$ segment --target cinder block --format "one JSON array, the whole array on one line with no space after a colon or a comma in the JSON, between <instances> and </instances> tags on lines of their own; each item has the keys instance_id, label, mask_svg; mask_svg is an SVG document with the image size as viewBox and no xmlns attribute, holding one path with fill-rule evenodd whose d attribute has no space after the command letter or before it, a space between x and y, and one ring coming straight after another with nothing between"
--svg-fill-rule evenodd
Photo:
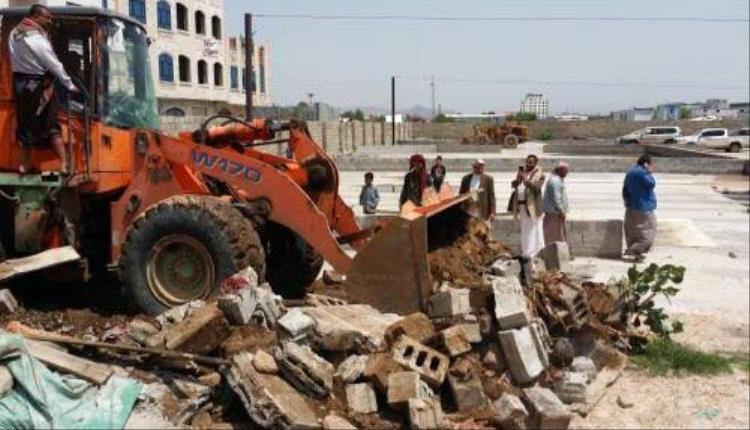
<instances>
[{"instance_id":1,"label":"cinder block","mask_svg":"<svg viewBox=\"0 0 750 430\"><path fill-rule=\"evenodd\" d=\"M422 398L428 398L433 395L432 391L422 379L417 372L409 371L404 371L389 374L387 397L388 404L395 409L399 409L406 408L409 399Z\"/></svg>"},{"instance_id":2,"label":"cinder block","mask_svg":"<svg viewBox=\"0 0 750 430\"><path fill-rule=\"evenodd\" d=\"M510 430L522 430L526 428L526 424L528 417L528 412L520 398L512 394L506 392L493 403L493 410L495 413L494 421L503 429Z\"/></svg>"},{"instance_id":3,"label":"cinder block","mask_svg":"<svg viewBox=\"0 0 750 430\"><path fill-rule=\"evenodd\" d=\"M441 332L441 338L443 346L448 353L450 357L455 357L471 351L471 344L468 342L467 337L462 327L458 325L456 325L446 329Z\"/></svg>"},{"instance_id":4,"label":"cinder block","mask_svg":"<svg viewBox=\"0 0 750 430\"><path fill-rule=\"evenodd\" d=\"M399 336L404 335L408 336L420 342L424 342L435 335L435 328L433 323L424 313L418 312L406 316L394 323L386 329L385 336L388 343L394 342Z\"/></svg>"},{"instance_id":5,"label":"cinder block","mask_svg":"<svg viewBox=\"0 0 750 430\"><path fill-rule=\"evenodd\" d=\"M434 387L440 386L444 380L450 363L449 358L439 352L420 343L406 336L401 336L392 347L393 359L400 364L419 373L425 381Z\"/></svg>"},{"instance_id":6,"label":"cinder block","mask_svg":"<svg viewBox=\"0 0 750 430\"><path fill-rule=\"evenodd\" d=\"M470 291L467 289L461 289L447 288L446 290L433 294L428 301L428 314L432 317L446 317L469 314L471 312L470 301Z\"/></svg>"},{"instance_id":7,"label":"cinder block","mask_svg":"<svg viewBox=\"0 0 750 430\"><path fill-rule=\"evenodd\" d=\"M460 327L463 331L465 335L466 339L470 343L482 343L482 334L479 320L476 316L468 314L464 322L457 324L457 327Z\"/></svg>"},{"instance_id":8,"label":"cinder block","mask_svg":"<svg viewBox=\"0 0 750 430\"><path fill-rule=\"evenodd\" d=\"M345 390L348 406L355 413L362 413L364 414L377 412L378 410L376 395L371 385L366 383L360 383L358 384L351 384L347 385Z\"/></svg>"},{"instance_id":9,"label":"cinder block","mask_svg":"<svg viewBox=\"0 0 750 430\"><path fill-rule=\"evenodd\" d=\"M545 323L539 318L534 318L529 326L529 327L534 343L537 348L538 355L543 367L546 369L550 366L549 354L547 346L551 341Z\"/></svg>"},{"instance_id":10,"label":"cinder block","mask_svg":"<svg viewBox=\"0 0 750 430\"><path fill-rule=\"evenodd\" d=\"M530 320L526 298L518 278L513 277L511 278L493 278L492 283L493 292L495 303L495 316L500 328L506 330L523 326L528 325Z\"/></svg>"},{"instance_id":11,"label":"cinder block","mask_svg":"<svg viewBox=\"0 0 750 430\"><path fill-rule=\"evenodd\" d=\"M408 401L409 417L409 422L410 428L416 430L444 428L443 421L444 416L440 402L437 397L432 397L428 399L411 399Z\"/></svg>"},{"instance_id":12,"label":"cinder block","mask_svg":"<svg viewBox=\"0 0 750 430\"><path fill-rule=\"evenodd\" d=\"M507 364L513 377L517 383L524 384L535 379L544 369L537 347L529 326L518 329L500 331L498 335Z\"/></svg>"},{"instance_id":13,"label":"cinder block","mask_svg":"<svg viewBox=\"0 0 750 430\"><path fill-rule=\"evenodd\" d=\"M536 386L523 390L524 397L528 404L534 427L542 430L563 429L567 429L571 419L571 414L557 396L553 392L546 388Z\"/></svg>"},{"instance_id":14,"label":"cinder block","mask_svg":"<svg viewBox=\"0 0 750 430\"><path fill-rule=\"evenodd\" d=\"M370 355L363 373L363 377L367 380L371 381L379 391L384 394L387 393L389 375L394 372L399 372L404 370L404 367L386 353L379 353Z\"/></svg>"},{"instance_id":15,"label":"cinder block","mask_svg":"<svg viewBox=\"0 0 750 430\"><path fill-rule=\"evenodd\" d=\"M487 401L483 386L478 376L475 372L471 372L463 377L455 375L449 373L447 377L450 388L455 402L459 412L467 412L487 405Z\"/></svg>"}]
</instances>

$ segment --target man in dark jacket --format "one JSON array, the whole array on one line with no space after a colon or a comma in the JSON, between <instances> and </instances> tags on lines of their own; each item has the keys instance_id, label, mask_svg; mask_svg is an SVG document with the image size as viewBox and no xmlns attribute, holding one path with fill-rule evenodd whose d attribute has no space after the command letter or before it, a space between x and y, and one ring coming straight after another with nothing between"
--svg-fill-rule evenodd
<instances>
[{"instance_id":1,"label":"man in dark jacket","mask_svg":"<svg viewBox=\"0 0 750 430\"><path fill-rule=\"evenodd\" d=\"M655 211L657 204L654 188L656 183L653 174L654 167L650 156L644 154L638 160L636 165L630 168L626 175L622 190L622 194L626 210L624 222L624 228L627 248L623 254L633 257L637 261L643 261L645 255L652 247L656 233L656 220Z\"/></svg>"},{"instance_id":2,"label":"man in dark jacket","mask_svg":"<svg viewBox=\"0 0 750 430\"><path fill-rule=\"evenodd\" d=\"M476 199L472 199L468 200L467 209L473 216L482 220L488 222L494 219L496 210L496 201L494 187L494 179L490 176L484 173L485 162L481 159L477 159L473 164L472 169L472 173L465 175L461 181L460 194L477 191L479 191Z\"/></svg>"},{"instance_id":3,"label":"man in dark jacket","mask_svg":"<svg viewBox=\"0 0 750 430\"><path fill-rule=\"evenodd\" d=\"M415 154L410 157L410 171L405 175L400 197L399 202L399 207L403 206L408 200L417 206L422 206L423 191L431 184L429 175L426 170L426 162L424 158L421 154Z\"/></svg>"}]
</instances>

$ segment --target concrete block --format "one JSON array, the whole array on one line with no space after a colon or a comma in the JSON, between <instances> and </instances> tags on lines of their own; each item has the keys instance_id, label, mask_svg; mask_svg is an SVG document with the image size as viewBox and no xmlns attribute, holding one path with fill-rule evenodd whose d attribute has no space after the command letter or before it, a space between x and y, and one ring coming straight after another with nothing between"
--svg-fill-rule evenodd
<instances>
[{"instance_id":1,"label":"concrete block","mask_svg":"<svg viewBox=\"0 0 750 430\"><path fill-rule=\"evenodd\" d=\"M368 357L367 363L362 375L367 380L373 383L378 391L384 394L387 393L389 379L389 375L394 372L399 372L404 370L403 366L393 359L391 355L387 353L379 353L377 354L373 354Z\"/></svg>"},{"instance_id":2,"label":"concrete block","mask_svg":"<svg viewBox=\"0 0 750 430\"><path fill-rule=\"evenodd\" d=\"M470 298L470 291L467 289L461 289L447 288L446 290L433 294L428 301L428 314L432 317L447 317L467 314L471 313Z\"/></svg>"},{"instance_id":3,"label":"concrete block","mask_svg":"<svg viewBox=\"0 0 750 430\"><path fill-rule=\"evenodd\" d=\"M378 408L376 396L375 392L370 384L364 383L359 383L357 384L350 384L346 386L345 390L347 402L350 409L355 413L362 413L364 414L377 412Z\"/></svg>"},{"instance_id":4,"label":"concrete block","mask_svg":"<svg viewBox=\"0 0 750 430\"><path fill-rule=\"evenodd\" d=\"M560 379L554 382L553 387L553 391L562 402L567 404L574 403L585 403L587 399L587 388L588 376L582 372L571 372L567 371L560 374Z\"/></svg>"},{"instance_id":5,"label":"concrete block","mask_svg":"<svg viewBox=\"0 0 750 430\"><path fill-rule=\"evenodd\" d=\"M585 373L587 376L587 382L591 382L595 378L597 374L597 370L596 366L594 362L591 358L583 356L579 356L574 358L572 362L570 367L571 371Z\"/></svg>"},{"instance_id":6,"label":"concrete block","mask_svg":"<svg viewBox=\"0 0 750 430\"><path fill-rule=\"evenodd\" d=\"M0 365L0 399L7 393L12 390L14 383L14 379L12 375L5 365Z\"/></svg>"},{"instance_id":7,"label":"concrete block","mask_svg":"<svg viewBox=\"0 0 750 430\"><path fill-rule=\"evenodd\" d=\"M334 376L340 378L345 383L355 383L363 374L367 365L368 359L369 357L365 355L351 355L341 362L337 368Z\"/></svg>"},{"instance_id":8,"label":"concrete block","mask_svg":"<svg viewBox=\"0 0 750 430\"><path fill-rule=\"evenodd\" d=\"M491 265L489 270L492 275L502 277L510 277L519 278L521 271L521 266L518 260L512 259L498 259Z\"/></svg>"},{"instance_id":9,"label":"concrete block","mask_svg":"<svg viewBox=\"0 0 750 430\"><path fill-rule=\"evenodd\" d=\"M434 395L429 386L423 381L418 373L411 371L404 371L402 372L396 372L389 375L387 397L388 404L393 408L398 410L407 408L408 399L419 398L428 398Z\"/></svg>"},{"instance_id":10,"label":"concrete block","mask_svg":"<svg viewBox=\"0 0 750 430\"><path fill-rule=\"evenodd\" d=\"M524 397L528 405L534 427L542 430L553 429L567 429L571 419L571 415L567 408L553 392L546 388L536 386L522 390Z\"/></svg>"},{"instance_id":11,"label":"concrete block","mask_svg":"<svg viewBox=\"0 0 750 430\"><path fill-rule=\"evenodd\" d=\"M245 325L250 323L254 312L258 303L255 292L256 288L245 288L240 290L222 295L218 300L218 305L232 325Z\"/></svg>"},{"instance_id":12,"label":"concrete block","mask_svg":"<svg viewBox=\"0 0 750 430\"><path fill-rule=\"evenodd\" d=\"M449 358L439 352L420 343L406 336L401 336L392 347L393 359L400 364L419 373L425 381L434 387L440 386L444 380L450 363Z\"/></svg>"},{"instance_id":13,"label":"concrete block","mask_svg":"<svg viewBox=\"0 0 750 430\"><path fill-rule=\"evenodd\" d=\"M163 332L164 347L171 350L177 350L199 354L206 354L216 349L230 335L229 326L223 314L213 303L196 310L180 323L173 325Z\"/></svg>"},{"instance_id":14,"label":"concrete block","mask_svg":"<svg viewBox=\"0 0 750 430\"><path fill-rule=\"evenodd\" d=\"M462 328L465 335L467 341L473 344L482 342L482 333L479 319L473 315L467 315L464 322L457 324L458 327Z\"/></svg>"},{"instance_id":15,"label":"concrete block","mask_svg":"<svg viewBox=\"0 0 750 430\"><path fill-rule=\"evenodd\" d=\"M6 289L2 289L0 292L0 315L8 314L12 314L16 311L18 307L18 303L13 295L10 290Z\"/></svg>"},{"instance_id":16,"label":"concrete block","mask_svg":"<svg viewBox=\"0 0 750 430\"><path fill-rule=\"evenodd\" d=\"M129 336L134 340L141 345L147 345L148 339L160 332L159 329L154 325L146 321L139 319L132 319L127 325L127 331Z\"/></svg>"},{"instance_id":17,"label":"concrete block","mask_svg":"<svg viewBox=\"0 0 750 430\"><path fill-rule=\"evenodd\" d=\"M456 325L446 329L441 332L441 337L442 345L449 354L450 357L455 357L471 351L471 345L467 340L465 332L461 326Z\"/></svg>"},{"instance_id":18,"label":"concrete block","mask_svg":"<svg viewBox=\"0 0 750 430\"><path fill-rule=\"evenodd\" d=\"M331 415L324 416L322 424L324 430L357 430L357 427L352 424L347 420L343 418L336 415Z\"/></svg>"},{"instance_id":19,"label":"concrete block","mask_svg":"<svg viewBox=\"0 0 750 430\"><path fill-rule=\"evenodd\" d=\"M314 324L313 319L306 315L298 308L293 308L277 321L278 326L282 328L288 334L294 339L298 339L305 336L313 330Z\"/></svg>"},{"instance_id":20,"label":"concrete block","mask_svg":"<svg viewBox=\"0 0 750 430\"><path fill-rule=\"evenodd\" d=\"M545 248L540 251L540 255L544 261L547 270L552 270L567 271L569 263L571 259L568 244L565 242L553 242L546 245Z\"/></svg>"},{"instance_id":21,"label":"concrete block","mask_svg":"<svg viewBox=\"0 0 750 430\"><path fill-rule=\"evenodd\" d=\"M487 400L481 380L476 372L471 372L466 375L460 376L449 373L447 377L450 388L455 402L459 412L465 412L477 409L487 405Z\"/></svg>"},{"instance_id":22,"label":"concrete block","mask_svg":"<svg viewBox=\"0 0 750 430\"><path fill-rule=\"evenodd\" d=\"M278 373L279 369L275 359L272 355L259 348L253 356L252 362L255 369L259 372L263 373L274 374Z\"/></svg>"},{"instance_id":23,"label":"concrete block","mask_svg":"<svg viewBox=\"0 0 750 430\"><path fill-rule=\"evenodd\" d=\"M528 412L520 398L512 394L506 392L493 403L493 409L495 416L493 420L503 429L508 430L521 430L526 429L526 425L528 417Z\"/></svg>"},{"instance_id":24,"label":"concrete block","mask_svg":"<svg viewBox=\"0 0 750 430\"><path fill-rule=\"evenodd\" d=\"M493 292L495 303L495 316L500 328L506 330L523 326L528 325L530 320L526 298L518 278L493 278L492 283Z\"/></svg>"},{"instance_id":25,"label":"concrete block","mask_svg":"<svg viewBox=\"0 0 750 430\"><path fill-rule=\"evenodd\" d=\"M529 326L518 329L500 331L498 335L503 352L508 366L514 379L517 383L524 384L534 380L545 369L540 359L537 347L535 343Z\"/></svg>"},{"instance_id":26,"label":"concrete block","mask_svg":"<svg viewBox=\"0 0 750 430\"><path fill-rule=\"evenodd\" d=\"M406 335L420 342L424 342L435 335L435 328L433 322L424 313L418 312L406 316L388 327L385 334L387 343L393 343L400 335Z\"/></svg>"},{"instance_id":27,"label":"concrete block","mask_svg":"<svg viewBox=\"0 0 750 430\"><path fill-rule=\"evenodd\" d=\"M365 354L385 350L387 346L385 339L385 331L392 324L401 319L398 315L390 313L382 313L371 306L362 304L351 304L342 306L325 306L300 308L306 315L313 319L315 325L313 333L310 337L317 349L328 351L345 352L354 351L361 354Z\"/></svg>"},{"instance_id":28,"label":"concrete block","mask_svg":"<svg viewBox=\"0 0 750 430\"><path fill-rule=\"evenodd\" d=\"M308 346L302 346L292 342L282 342L282 347L278 355L277 360L281 373L292 383L298 388L302 390L308 389L313 395L324 396L333 388L333 378L334 368L332 364L312 351Z\"/></svg>"},{"instance_id":29,"label":"concrete block","mask_svg":"<svg viewBox=\"0 0 750 430\"><path fill-rule=\"evenodd\" d=\"M550 362L547 344L551 342L545 323L539 318L535 318L529 326L529 329L537 349L538 355L543 367L546 369L550 366Z\"/></svg>"},{"instance_id":30,"label":"concrete block","mask_svg":"<svg viewBox=\"0 0 750 430\"><path fill-rule=\"evenodd\" d=\"M409 419L409 425L411 429L418 430L423 430L440 428L444 428L443 422L444 416L440 402L437 397L432 397L428 399L411 399L408 401Z\"/></svg>"},{"instance_id":31,"label":"concrete block","mask_svg":"<svg viewBox=\"0 0 750 430\"><path fill-rule=\"evenodd\" d=\"M485 367L498 373L504 372L507 368L507 364L505 358L501 349L498 344L493 342L489 345L487 350L482 358L482 363Z\"/></svg>"},{"instance_id":32,"label":"concrete block","mask_svg":"<svg viewBox=\"0 0 750 430\"><path fill-rule=\"evenodd\" d=\"M257 289L256 290L256 294L258 305L265 317L265 320L270 327L274 327L278 319L282 317L284 313L284 309L281 296L274 294L269 285L266 289L264 286L269 284L264 284Z\"/></svg>"}]
</instances>

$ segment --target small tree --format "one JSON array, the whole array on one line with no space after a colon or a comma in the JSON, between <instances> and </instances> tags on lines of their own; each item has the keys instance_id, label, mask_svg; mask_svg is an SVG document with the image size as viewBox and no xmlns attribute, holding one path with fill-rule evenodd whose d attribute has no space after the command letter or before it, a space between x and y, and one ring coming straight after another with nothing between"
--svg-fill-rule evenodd
<instances>
[{"instance_id":1,"label":"small tree","mask_svg":"<svg viewBox=\"0 0 750 430\"><path fill-rule=\"evenodd\" d=\"M525 112L518 112L513 114L508 115L506 119L510 121L522 122L525 121L529 122L537 120L537 116L535 113Z\"/></svg>"},{"instance_id":2,"label":"small tree","mask_svg":"<svg viewBox=\"0 0 750 430\"><path fill-rule=\"evenodd\" d=\"M679 119L683 120L688 119L690 119L692 113L690 109L684 106L680 108L679 115Z\"/></svg>"},{"instance_id":3,"label":"small tree","mask_svg":"<svg viewBox=\"0 0 750 430\"><path fill-rule=\"evenodd\" d=\"M433 122L436 123L447 123L455 121L451 118L442 113L440 113L433 118Z\"/></svg>"},{"instance_id":4,"label":"small tree","mask_svg":"<svg viewBox=\"0 0 750 430\"><path fill-rule=\"evenodd\" d=\"M353 111L349 110L344 112L341 116L341 117L346 118L350 120L364 121L365 119L364 114L361 109L357 109Z\"/></svg>"}]
</instances>

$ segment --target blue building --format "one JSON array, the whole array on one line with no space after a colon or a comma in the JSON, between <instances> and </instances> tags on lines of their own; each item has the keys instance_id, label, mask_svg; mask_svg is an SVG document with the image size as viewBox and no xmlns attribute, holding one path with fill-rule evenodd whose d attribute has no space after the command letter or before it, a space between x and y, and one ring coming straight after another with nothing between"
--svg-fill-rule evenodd
<instances>
[{"instance_id":1,"label":"blue building","mask_svg":"<svg viewBox=\"0 0 750 430\"><path fill-rule=\"evenodd\" d=\"M668 103L666 104L658 105L656 109L655 115L655 119L662 121L676 121L680 119L680 112L682 108L686 104L682 103Z\"/></svg>"}]
</instances>

